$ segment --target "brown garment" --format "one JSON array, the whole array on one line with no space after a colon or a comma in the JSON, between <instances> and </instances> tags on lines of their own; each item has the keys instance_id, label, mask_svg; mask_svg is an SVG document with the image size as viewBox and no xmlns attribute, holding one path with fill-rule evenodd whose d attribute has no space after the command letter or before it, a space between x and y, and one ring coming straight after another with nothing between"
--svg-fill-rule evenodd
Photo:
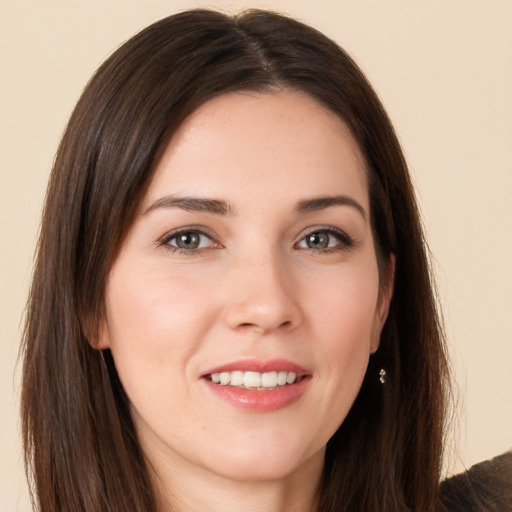
<instances>
[{"instance_id":1,"label":"brown garment","mask_svg":"<svg viewBox=\"0 0 512 512\"><path fill-rule=\"evenodd\" d=\"M446 512L512 512L512 451L511 451L487 461L482 462L473 466L466 472L447 479L441 483L441 501Z\"/></svg>"}]
</instances>

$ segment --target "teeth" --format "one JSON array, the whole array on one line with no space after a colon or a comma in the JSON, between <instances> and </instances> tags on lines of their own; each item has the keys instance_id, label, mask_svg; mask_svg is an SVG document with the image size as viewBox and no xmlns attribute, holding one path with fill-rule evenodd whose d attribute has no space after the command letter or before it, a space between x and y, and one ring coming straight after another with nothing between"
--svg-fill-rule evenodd
<instances>
[{"instance_id":1,"label":"teeth","mask_svg":"<svg viewBox=\"0 0 512 512\"><path fill-rule=\"evenodd\" d=\"M223 385L228 385L240 387L245 387L246 389L265 388L274 388L277 386L283 386L287 384L292 384L298 381L296 373L283 371L276 371L263 373L248 371L249 372L235 371L231 372L223 372L210 374L212 382Z\"/></svg>"},{"instance_id":2,"label":"teeth","mask_svg":"<svg viewBox=\"0 0 512 512\"><path fill-rule=\"evenodd\" d=\"M289 372L287 375L286 380L287 384L293 384L291 383L295 382L296 376L296 374L292 372Z\"/></svg>"},{"instance_id":3,"label":"teeth","mask_svg":"<svg viewBox=\"0 0 512 512\"><path fill-rule=\"evenodd\" d=\"M257 372L245 372L244 375L243 379L243 383L246 388L257 388L261 387L261 374Z\"/></svg>"},{"instance_id":4,"label":"teeth","mask_svg":"<svg viewBox=\"0 0 512 512\"><path fill-rule=\"evenodd\" d=\"M244 372L240 371L232 371L231 374L230 384L233 386L242 386L244 383Z\"/></svg>"},{"instance_id":5,"label":"teeth","mask_svg":"<svg viewBox=\"0 0 512 512\"><path fill-rule=\"evenodd\" d=\"M277 375L277 384L280 385L285 385L287 382L287 376L288 372L283 371L279 371Z\"/></svg>"},{"instance_id":6,"label":"teeth","mask_svg":"<svg viewBox=\"0 0 512 512\"><path fill-rule=\"evenodd\" d=\"M271 372L267 373L263 373L261 377L261 385L264 387L275 387L277 384L277 372Z\"/></svg>"}]
</instances>

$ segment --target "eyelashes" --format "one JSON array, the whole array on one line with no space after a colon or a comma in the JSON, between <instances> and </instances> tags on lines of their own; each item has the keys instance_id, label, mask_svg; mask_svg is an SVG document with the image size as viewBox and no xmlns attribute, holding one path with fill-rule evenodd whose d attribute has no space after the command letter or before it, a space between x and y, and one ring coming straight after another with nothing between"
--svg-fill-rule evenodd
<instances>
[{"instance_id":1,"label":"eyelashes","mask_svg":"<svg viewBox=\"0 0 512 512\"><path fill-rule=\"evenodd\" d=\"M221 248L222 246L214 241L212 236L204 231L203 229L194 227L187 227L172 232L166 235L159 243L159 245L164 246L174 251L181 252L186 254L197 253L201 252L205 249L214 248Z\"/></svg>"},{"instance_id":2,"label":"eyelashes","mask_svg":"<svg viewBox=\"0 0 512 512\"><path fill-rule=\"evenodd\" d=\"M308 231L299 241L295 246L300 249L309 249L315 252L327 253L342 250L346 250L354 246L355 242L351 237L341 230L331 227L326 227L324 228L316 228L312 231Z\"/></svg>"},{"instance_id":3,"label":"eyelashes","mask_svg":"<svg viewBox=\"0 0 512 512\"><path fill-rule=\"evenodd\" d=\"M203 228L191 226L178 229L167 234L160 240L158 245L163 246L172 251L189 256L201 254L206 250L217 249L223 248L222 244L215 240L214 236ZM335 252L346 251L355 245L355 240L343 231L333 227L316 227L300 234L300 240L293 245L294 249L301 250L306 250L309 252L321 254L327 254Z\"/></svg>"}]
</instances>

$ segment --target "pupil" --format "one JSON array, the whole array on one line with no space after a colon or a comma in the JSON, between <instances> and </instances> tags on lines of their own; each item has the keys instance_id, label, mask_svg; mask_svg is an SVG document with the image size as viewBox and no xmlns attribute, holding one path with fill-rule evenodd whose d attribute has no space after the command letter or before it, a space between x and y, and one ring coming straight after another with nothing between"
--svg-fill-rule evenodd
<instances>
[{"instance_id":1,"label":"pupil","mask_svg":"<svg viewBox=\"0 0 512 512\"><path fill-rule=\"evenodd\" d=\"M194 233L184 233L179 236L177 240L177 244L180 248L187 249L196 249L199 245L199 236Z\"/></svg>"},{"instance_id":2,"label":"pupil","mask_svg":"<svg viewBox=\"0 0 512 512\"><path fill-rule=\"evenodd\" d=\"M324 233L314 233L308 236L308 246L311 248L319 249L323 249L327 247L329 242L328 234Z\"/></svg>"}]
</instances>

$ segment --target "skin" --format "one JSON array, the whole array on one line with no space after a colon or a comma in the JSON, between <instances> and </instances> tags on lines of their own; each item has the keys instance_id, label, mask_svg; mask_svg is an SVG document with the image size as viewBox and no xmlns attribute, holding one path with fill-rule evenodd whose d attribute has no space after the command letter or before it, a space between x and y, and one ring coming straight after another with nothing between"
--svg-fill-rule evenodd
<instances>
[{"instance_id":1,"label":"skin","mask_svg":"<svg viewBox=\"0 0 512 512\"><path fill-rule=\"evenodd\" d=\"M326 443L344 419L361 386L370 354L378 348L381 329L386 319L391 293L390 287L381 287L369 215L369 200L364 160L347 127L339 118L306 95L294 92L263 93L229 93L206 103L185 121L160 156L152 183L110 273L106 293L107 314L102 326L99 348L110 348L129 400L142 446L155 472L163 512L172 502L173 510L248 511L311 511L321 471ZM244 410L216 397L202 377L209 368L250 358L259 360L286 359L308 369L309 381L301 397L289 406L270 412ZM172 204L177 197L209 198L226 202L229 212L197 211ZM172 233L182 227L193 234L201 230L199 249L180 249ZM336 196L348 198L347 202L300 211L301 201ZM315 231L329 247L308 246L305 236ZM326 228L342 231L344 236L327 233Z\"/></svg>"}]
</instances>

